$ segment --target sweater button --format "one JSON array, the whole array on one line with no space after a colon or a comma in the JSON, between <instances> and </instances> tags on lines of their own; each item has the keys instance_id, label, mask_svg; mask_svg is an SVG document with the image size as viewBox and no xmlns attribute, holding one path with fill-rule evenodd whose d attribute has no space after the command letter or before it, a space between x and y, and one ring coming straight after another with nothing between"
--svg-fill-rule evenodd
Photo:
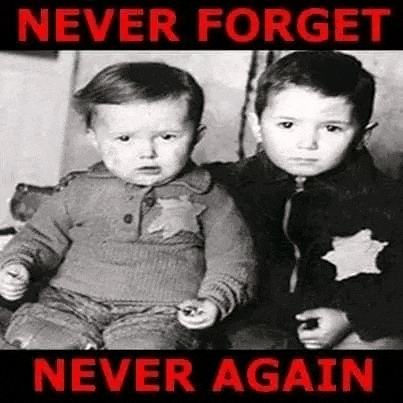
<instances>
[{"instance_id":1,"label":"sweater button","mask_svg":"<svg viewBox=\"0 0 403 403\"><path fill-rule=\"evenodd\" d=\"M148 197L144 198L143 202L145 206L149 208L153 207L153 206L155 202L155 200L151 197Z\"/></svg>"},{"instance_id":2,"label":"sweater button","mask_svg":"<svg viewBox=\"0 0 403 403\"><path fill-rule=\"evenodd\" d=\"M128 224L132 223L133 219L133 215L131 214L125 214L123 218L123 221L127 224Z\"/></svg>"}]
</instances>

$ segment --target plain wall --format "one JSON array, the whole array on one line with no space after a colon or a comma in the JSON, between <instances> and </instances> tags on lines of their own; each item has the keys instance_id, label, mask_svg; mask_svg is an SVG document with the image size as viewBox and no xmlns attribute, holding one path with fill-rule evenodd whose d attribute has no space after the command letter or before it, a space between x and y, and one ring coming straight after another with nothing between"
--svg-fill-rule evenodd
<instances>
[{"instance_id":1,"label":"plain wall","mask_svg":"<svg viewBox=\"0 0 403 403\"><path fill-rule=\"evenodd\" d=\"M374 157L378 167L392 176L401 178L403 174L402 168L403 164L403 51L352 51L347 52L359 58L362 62L365 68L374 74L376 82L376 95L374 112L372 120L378 122L379 126L375 128L369 141L369 147Z\"/></svg>"},{"instance_id":2,"label":"plain wall","mask_svg":"<svg viewBox=\"0 0 403 403\"><path fill-rule=\"evenodd\" d=\"M76 52L70 51L58 52L57 57L45 52L40 55L22 51L20 52L0 52L0 136L1 140L0 155L0 227L6 226L11 220L8 204L17 183L23 182L41 185L53 185L57 182L61 172L61 160L71 88L71 82Z\"/></svg>"}]
</instances>

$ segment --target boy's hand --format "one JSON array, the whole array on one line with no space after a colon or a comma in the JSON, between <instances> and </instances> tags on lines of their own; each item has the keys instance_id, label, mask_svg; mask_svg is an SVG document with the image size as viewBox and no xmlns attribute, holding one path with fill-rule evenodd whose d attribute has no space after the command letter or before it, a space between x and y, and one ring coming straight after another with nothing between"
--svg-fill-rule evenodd
<instances>
[{"instance_id":1,"label":"boy's hand","mask_svg":"<svg viewBox=\"0 0 403 403\"><path fill-rule=\"evenodd\" d=\"M18 300L22 297L26 290L28 286L29 280L29 273L27 269L23 265L19 264L12 264L4 267L0 272L0 295L7 300L12 301Z\"/></svg>"},{"instance_id":2,"label":"boy's hand","mask_svg":"<svg viewBox=\"0 0 403 403\"><path fill-rule=\"evenodd\" d=\"M296 315L296 319L303 322L299 325L297 330L299 339L307 349L316 349L331 348L350 331L351 327L346 315L343 311L329 308L319 308L308 310ZM306 321L310 320L315 318L317 322L317 327L313 328L308 328Z\"/></svg>"},{"instance_id":3,"label":"boy's hand","mask_svg":"<svg viewBox=\"0 0 403 403\"><path fill-rule=\"evenodd\" d=\"M184 326L189 329L203 329L209 327L213 325L217 319L219 314L219 309L215 303L209 300L205 299L193 299L191 300L187 300L181 303L178 307L178 319L180 323Z\"/></svg>"}]
</instances>

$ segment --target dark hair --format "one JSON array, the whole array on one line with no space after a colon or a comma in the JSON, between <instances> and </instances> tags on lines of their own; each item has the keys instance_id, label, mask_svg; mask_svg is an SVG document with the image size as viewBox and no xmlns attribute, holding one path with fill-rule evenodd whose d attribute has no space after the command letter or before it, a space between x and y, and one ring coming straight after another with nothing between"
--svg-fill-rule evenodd
<instances>
[{"instance_id":1,"label":"dark hair","mask_svg":"<svg viewBox=\"0 0 403 403\"><path fill-rule=\"evenodd\" d=\"M200 122L204 105L204 97L203 90L193 77L187 72L178 68L170 66L164 63L152 62L127 62L110 65L95 75L85 87L77 91L73 97L73 107L84 116L87 127L91 127L92 123L93 107L97 104L119 104L128 103L134 100L157 101L165 99L178 99L185 96L188 102L188 118L198 126Z\"/></svg>"},{"instance_id":2,"label":"dark hair","mask_svg":"<svg viewBox=\"0 0 403 403\"><path fill-rule=\"evenodd\" d=\"M367 125L372 114L375 91L375 82L373 76L362 67L362 63L354 57L340 52L332 51L306 51L302 52L294 52L285 56L267 68L259 78L255 106L259 119L267 105L269 92L278 93L289 85L306 86L326 96L344 96L353 106L353 115L362 130Z\"/></svg>"}]
</instances>

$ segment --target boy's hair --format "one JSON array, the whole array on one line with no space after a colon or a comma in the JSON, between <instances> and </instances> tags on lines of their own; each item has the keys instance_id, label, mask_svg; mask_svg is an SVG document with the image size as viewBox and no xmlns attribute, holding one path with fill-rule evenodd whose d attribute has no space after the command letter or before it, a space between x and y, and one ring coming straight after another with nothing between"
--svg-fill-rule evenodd
<instances>
[{"instance_id":1,"label":"boy's hair","mask_svg":"<svg viewBox=\"0 0 403 403\"><path fill-rule=\"evenodd\" d=\"M190 73L175 67L170 66L164 63L154 62L125 62L108 66L95 75L85 87L77 91L73 97L73 105L77 111L83 115L88 128L92 127L93 107L98 104L120 104L129 103L135 100L142 100L152 102L168 99L176 100L184 96L188 103L188 117L197 127L200 123L204 105L204 97L203 90Z\"/></svg>"},{"instance_id":2,"label":"boy's hair","mask_svg":"<svg viewBox=\"0 0 403 403\"><path fill-rule=\"evenodd\" d=\"M375 82L373 76L362 67L362 63L354 57L340 52L330 51L303 51L291 53L280 59L275 63L267 68L259 78L255 106L259 119L267 105L269 92L275 94L292 85L308 87L326 96L335 97L339 96L346 97L353 107L353 116L359 125L361 133L368 123L372 114L375 91Z\"/></svg>"}]
</instances>

